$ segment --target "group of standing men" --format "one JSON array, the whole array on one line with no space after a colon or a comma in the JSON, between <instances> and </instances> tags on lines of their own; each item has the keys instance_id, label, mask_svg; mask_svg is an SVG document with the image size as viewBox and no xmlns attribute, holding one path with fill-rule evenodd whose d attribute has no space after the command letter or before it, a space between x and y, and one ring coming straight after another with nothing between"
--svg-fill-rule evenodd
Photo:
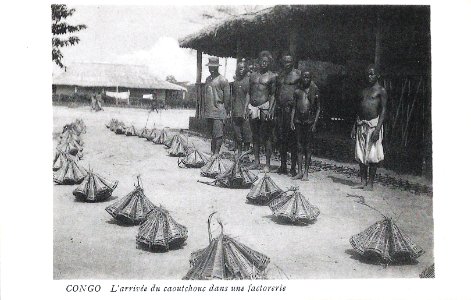
<instances>
[{"instance_id":1,"label":"group of standing men","mask_svg":"<svg viewBox=\"0 0 471 300\"><path fill-rule=\"evenodd\" d=\"M260 147L265 146L266 163L263 171L270 172L273 145L275 138L280 152L281 164L277 172L281 174L289 174L295 179L307 180L311 157L311 141L317 125L321 108L318 86L314 83L311 71L301 71L295 68L293 56L287 55L282 57L282 69L278 75L270 70L273 58L269 51L262 51L258 58L258 66L254 68L254 64L248 65L244 59L238 62L232 90L232 94L228 81L219 72L219 59L215 57L209 58L208 66L210 74L206 79L205 90L205 112L212 138L211 145L211 154L219 154L223 141L224 120L230 116L238 154L244 150L248 150L252 142L255 159L250 169L260 169ZM377 165L384 157L382 145L383 132L382 127L386 112L386 102L387 96L384 88L379 83L379 75L375 66L369 66L367 70L369 86L362 90L361 99L358 108L358 116L352 131L352 138L356 139L355 158L360 164L361 183L357 188L372 189ZM291 152L291 167L288 173L287 162L287 152Z\"/></svg>"},{"instance_id":2,"label":"group of standing men","mask_svg":"<svg viewBox=\"0 0 471 300\"><path fill-rule=\"evenodd\" d=\"M283 57L283 70L278 74L271 71L270 67L273 61L272 55L267 51L262 51L259 56L258 68L250 70L246 60L238 62L231 94L229 82L218 71L219 65L219 58L209 58L208 67L211 75L206 79L205 91L206 95L205 110L208 123L212 135L211 150L213 155L219 153L223 140L224 119L231 117L237 151L239 155L243 150L248 150L252 142L255 161L248 168L255 169L260 168L260 148L264 145L266 158L265 171L270 171L274 139L277 139L281 158L281 165L277 173L288 174L287 163L287 152L291 151L291 167L290 174L296 179L308 180L308 169L310 162L311 151L310 142L318 120L320 111L320 104L317 85L313 82L311 72L295 69L293 57L288 55ZM304 156L304 171L302 169Z\"/></svg>"}]
</instances>

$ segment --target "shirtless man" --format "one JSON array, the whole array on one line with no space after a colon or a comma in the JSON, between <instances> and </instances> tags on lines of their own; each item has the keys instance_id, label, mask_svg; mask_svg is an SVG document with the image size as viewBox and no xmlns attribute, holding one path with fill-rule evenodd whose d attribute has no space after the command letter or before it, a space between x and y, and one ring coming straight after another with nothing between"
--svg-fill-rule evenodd
<instances>
[{"instance_id":1,"label":"shirtless man","mask_svg":"<svg viewBox=\"0 0 471 300\"><path fill-rule=\"evenodd\" d=\"M269 71L269 67L273 59L269 51L262 51L259 56L260 70L256 70L250 75L249 88L250 102L248 106L248 113L250 117L250 123L252 131L255 161L249 168L256 169L260 168L260 148L261 144L265 144L266 160L265 173L270 171L272 148L273 122L275 101L274 100L276 77L275 73Z\"/></svg>"},{"instance_id":2,"label":"shirtless man","mask_svg":"<svg viewBox=\"0 0 471 300\"><path fill-rule=\"evenodd\" d=\"M249 104L249 78L247 64L245 60L243 60L237 64L236 75L234 79L231 103L231 114L234 133L236 143L237 155L239 156L243 151L247 151L249 149L252 137L250 126L248 119L247 109Z\"/></svg>"},{"instance_id":3,"label":"shirtless man","mask_svg":"<svg viewBox=\"0 0 471 300\"><path fill-rule=\"evenodd\" d=\"M358 116L351 133L351 137L356 140L355 147L355 159L359 162L360 170L361 184L354 187L367 190L373 190L373 184L377 169L378 163L384 159L382 143L383 133L383 124L386 113L387 97L386 90L380 85L379 80L380 75L374 65L368 65L367 72L369 86L362 91L362 99L358 108Z\"/></svg>"},{"instance_id":4,"label":"shirtless man","mask_svg":"<svg viewBox=\"0 0 471 300\"><path fill-rule=\"evenodd\" d=\"M308 71L303 71L301 77L301 79L296 90L294 92L294 104L291 111L291 127L296 133L297 150L298 170L297 175L292 179L302 179L304 181L308 181L308 172L311 161L311 144L312 136L315 131L321 108L318 93L318 88L312 80L312 74ZM303 159L304 154L304 172L302 171Z\"/></svg>"},{"instance_id":5,"label":"shirtless man","mask_svg":"<svg viewBox=\"0 0 471 300\"><path fill-rule=\"evenodd\" d=\"M206 117L208 120L208 126L212 137L211 144L211 150L212 154L219 154L223 141L223 131L224 121L227 116L226 110L230 100L230 87L226 78L219 73L219 58L215 57L210 57L207 65L210 73L206 80L205 89L206 96L205 101L205 109Z\"/></svg>"},{"instance_id":6,"label":"shirtless man","mask_svg":"<svg viewBox=\"0 0 471 300\"><path fill-rule=\"evenodd\" d=\"M291 168L290 172L291 176L296 176L296 166L297 156L295 132L291 128L291 109L293 105L293 98L296 87L301 77L301 71L297 69L294 69L294 61L292 56L287 55L282 58L283 66L283 70L277 77L275 98L276 104L276 119L278 130L279 150L280 148L281 165L277 172L280 174L287 174L287 152L290 151L291 155Z\"/></svg>"}]
</instances>

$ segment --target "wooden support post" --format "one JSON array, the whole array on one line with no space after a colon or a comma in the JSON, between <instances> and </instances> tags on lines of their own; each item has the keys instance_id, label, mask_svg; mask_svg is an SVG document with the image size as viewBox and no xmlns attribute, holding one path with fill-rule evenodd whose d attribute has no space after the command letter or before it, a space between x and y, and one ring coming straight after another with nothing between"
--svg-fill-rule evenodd
<instances>
[{"instance_id":1,"label":"wooden support post","mask_svg":"<svg viewBox=\"0 0 471 300\"><path fill-rule=\"evenodd\" d=\"M197 50L197 70L196 79L196 83L201 83L202 75L202 52L199 50Z\"/></svg>"},{"instance_id":2,"label":"wooden support post","mask_svg":"<svg viewBox=\"0 0 471 300\"><path fill-rule=\"evenodd\" d=\"M272 54L274 62L274 64L276 64L281 60L282 54L282 50L281 52L278 48L274 48L276 49L273 49Z\"/></svg>"},{"instance_id":3,"label":"wooden support post","mask_svg":"<svg viewBox=\"0 0 471 300\"><path fill-rule=\"evenodd\" d=\"M382 35L382 24L381 9L378 9L377 12L376 35L375 33L375 67L379 70L381 70L381 66L382 46L382 41L381 43Z\"/></svg>"},{"instance_id":4,"label":"wooden support post","mask_svg":"<svg viewBox=\"0 0 471 300\"><path fill-rule=\"evenodd\" d=\"M202 86L201 82L202 78L202 52L199 50L197 50L197 68L196 85L195 83L196 89L196 118L199 119L203 117L203 113L202 110L204 106L203 103L202 90Z\"/></svg>"},{"instance_id":5,"label":"wooden support post","mask_svg":"<svg viewBox=\"0 0 471 300\"><path fill-rule=\"evenodd\" d=\"M297 48L298 36L298 32L297 28L294 25L289 27L288 38L288 53L292 56L295 63L294 64L295 68L299 67L298 66Z\"/></svg>"},{"instance_id":6,"label":"wooden support post","mask_svg":"<svg viewBox=\"0 0 471 300\"><path fill-rule=\"evenodd\" d=\"M239 63L242 59L243 57L241 51L241 41L240 36L237 37L236 46L236 55L237 63Z\"/></svg>"},{"instance_id":7,"label":"wooden support post","mask_svg":"<svg viewBox=\"0 0 471 300\"><path fill-rule=\"evenodd\" d=\"M426 89L424 102L424 109L423 132L423 140L424 146L422 151L423 155L422 162L422 175L426 176L427 178L432 179L433 175L432 168L433 168L432 151L432 120L431 99L432 95L431 76L427 74L426 79Z\"/></svg>"},{"instance_id":8,"label":"wooden support post","mask_svg":"<svg viewBox=\"0 0 471 300\"><path fill-rule=\"evenodd\" d=\"M227 77L227 71L226 73L227 69L227 58L228 57L224 58L224 75L223 75L226 79Z\"/></svg>"}]
</instances>

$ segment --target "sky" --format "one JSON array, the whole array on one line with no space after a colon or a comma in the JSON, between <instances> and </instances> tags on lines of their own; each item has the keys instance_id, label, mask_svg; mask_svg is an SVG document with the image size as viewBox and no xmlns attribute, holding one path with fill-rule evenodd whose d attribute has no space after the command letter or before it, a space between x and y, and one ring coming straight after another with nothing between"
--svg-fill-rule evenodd
<instances>
[{"instance_id":1,"label":"sky","mask_svg":"<svg viewBox=\"0 0 471 300\"><path fill-rule=\"evenodd\" d=\"M77 33L81 41L75 46L62 48L64 65L77 62L98 62L146 65L152 73L161 79L165 79L167 75L173 75L179 81L188 81L192 84L196 79L196 51L191 49L181 49L178 44L178 39L198 31L215 21L204 19L201 15L206 12L213 12L215 7L205 6L80 6L68 5L68 7L77 9L75 14L66 20L71 24L85 24L88 28ZM226 71L224 67L225 63L224 59L221 60L220 74L226 73L226 77L231 81L235 72L236 59L228 58ZM63 71L53 63L53 74L58 74ZM203 68L203 79L209 75L207 68ZM208 56L203 55L203 65L207 62Z\"/></svg>"}]
</instances>

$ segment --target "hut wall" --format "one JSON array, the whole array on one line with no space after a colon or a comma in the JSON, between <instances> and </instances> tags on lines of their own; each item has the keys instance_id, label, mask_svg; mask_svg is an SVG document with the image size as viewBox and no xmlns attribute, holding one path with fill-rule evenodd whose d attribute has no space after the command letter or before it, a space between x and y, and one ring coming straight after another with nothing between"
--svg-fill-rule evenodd
<instances>
[{"instance_id":1,"label":"hut wall","mask_svg":"<svg viewBox=\"0 0 471 300\"><path fill-rule=\"evenodd\" d=\"M154 95L158 101L165 101L166 99L166 91L164 90L157 90L156 92L155 90L155 95Z\"/></svg>"},{"instance_id":2,"label":"hut wall","mask_svg":"<svg viewBox=\"0 0 471 300\"><path fill-rule=\"evenodd\" d=\"M214 30L214 34L203 34L184 46L220 57L256 57L261 50L270 50L275 58L274 70L280 67L279 60L281 55L292 52L300 62L298 68L303 68L303 60L308 62L307 67L313 69L320 92L323 109L315 144L318 149L313 154L343 161L353 161L352 146L348 137L355 118L361 89L367 86L365 68L377 59L383 78L381 82L386 89L389 97L384 129L384 144L386 155L384 166L397 171L432 176L431 77L430 6L328 6L274 6L268 13L226 22ZM204 119L204 84L196 84L197 105L196 119ZM344 66L343 70L330 73L322 70L323 64L313 60L335 63ZM190 126L202 128L203 123L192 119ZM289 34L293 28L297 29L297 37Z\"/></svg>"},{"instance_id":3,"label":"hut wall","mask_svg":"<svg viewBox=\"0 0 471 300\"><path fill-rule=\"evenodd\" d=\"M92 95L94 93L98 93L102 92L103 88L101 87L77 87L77 93L79 93L87 95Z\"/></svg>"},{"instance_id":4,"label":"hut wall","mask_svg":"<svg viewBox=\"0 0 471 300\"><path fill-rule=\"evenodd\" d=\"M63 95L72 96L75 92L75 88L74 86L64 85L56 85L55 92L55 94L59 95Z\"/></svg>"}]
</instances>

